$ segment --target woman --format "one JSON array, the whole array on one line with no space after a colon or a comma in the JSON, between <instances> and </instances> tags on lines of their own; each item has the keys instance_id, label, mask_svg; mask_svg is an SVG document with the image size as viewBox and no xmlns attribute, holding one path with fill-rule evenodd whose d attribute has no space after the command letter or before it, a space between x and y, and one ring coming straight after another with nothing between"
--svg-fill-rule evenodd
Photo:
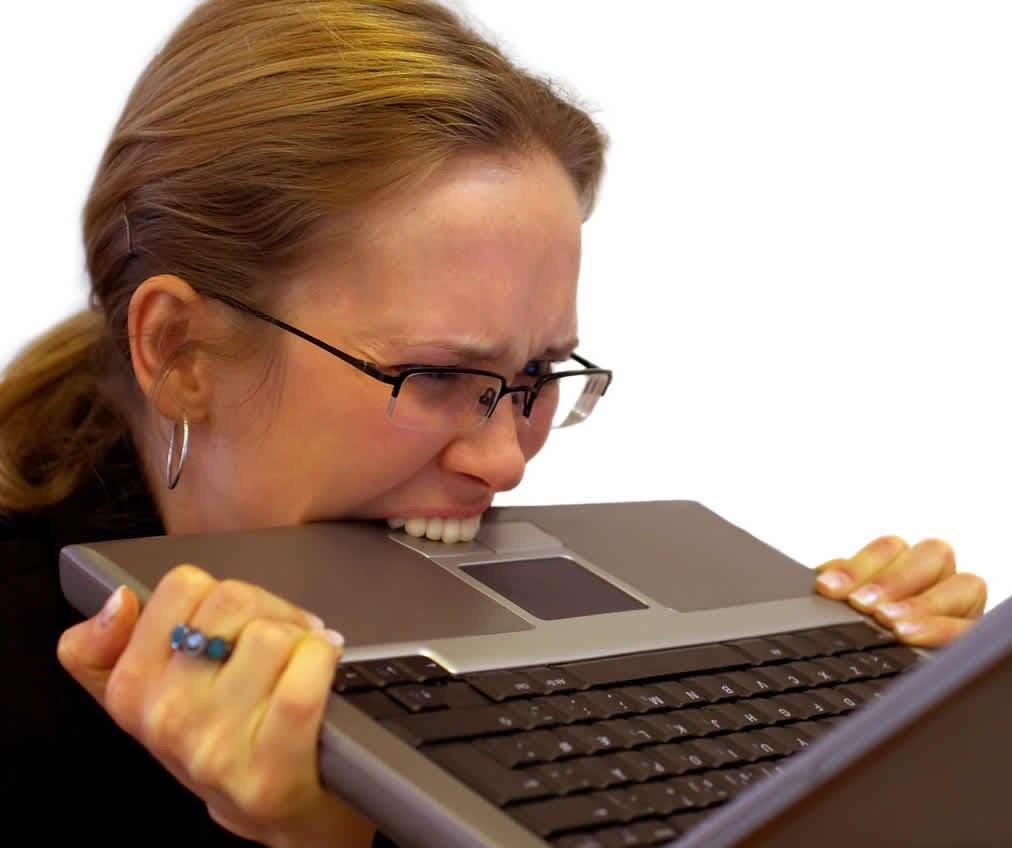
<instances>
[{"instance_id":1,"label":"woman","mask_svg":"<svg viewBox=\"0 0 1012 848\"><path fill-rule=\"evenodd\" d=\"M506 59L442 8L424 0L208 0L191 13L146 70L132 93L98 170L83 216L92 308L50 331L11 364L0 387L0 504L8 622L18 640L18 697L4 741L5 809L30 814L34 836L72 819L81 836L132 844L139 836L227 845L233 835L270 845L369 845L375 828L318 782L315 755L320 716L341 648L340 622L323 622L256 587L216 579L184 564L164 578L141 613L136 597L121 588L96 618L77 623L58 590L55 559L61 545L104 538L241 529L343 518L384 520L450 543L471 533L496 492L512 489L566 411L538 381L554 369L577 370L575 299L582 223L590 213L603 166L604 136L588 116ZM955 571L952 549L937 539L909 547L897 537L882 537L851 557L824 564L817 590L874 614L912 644L939 645L964 630L985 606L983 581ZM171 650L170 633L178 622L229 639L234 651L225 664L201 663ZM460 367L504 375L502 379L445 369ZM61 816L34 816L42 805Z\"/></svg>"}]
</instances>

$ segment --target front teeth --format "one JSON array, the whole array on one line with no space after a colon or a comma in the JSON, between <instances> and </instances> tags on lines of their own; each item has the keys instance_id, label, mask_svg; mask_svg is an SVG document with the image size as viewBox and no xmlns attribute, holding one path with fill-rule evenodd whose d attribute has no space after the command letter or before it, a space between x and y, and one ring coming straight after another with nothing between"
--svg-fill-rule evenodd
<instances>
[{"instance_id":1,"label":"front teeth","mask_svg":"<svg viewBox=\"0 0 1012 848\"><path fill-rule=\"evenodd\" d=\"M406 518L393 518L387 519L388 526L394 529L403 528L408 535L417 538L424 537L433 541L442 541L448 544L452 544L461 541L468 542L473 540L480 526L481 515L477 515L464 519L451 519L418 517Z\"/></svg>"}]
</instances>

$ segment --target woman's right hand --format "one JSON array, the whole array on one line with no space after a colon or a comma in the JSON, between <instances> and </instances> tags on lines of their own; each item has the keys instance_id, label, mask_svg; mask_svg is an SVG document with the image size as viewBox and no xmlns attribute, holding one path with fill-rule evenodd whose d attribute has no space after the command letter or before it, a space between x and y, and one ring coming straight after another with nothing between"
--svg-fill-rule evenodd
<instances>
[{"instance_id":1,"label":"woman's right hand","mask_svg":"<svg viewBox=\"0 0 1012 848\"><path fill-rule=\"evenodd\" d=\"M162 578L142 612L135 594L121 586L98 615L66 630L58 645L58 659L126 731L140 741L180 781L204 801L212 818L233 833L271 846L370 845L375 827L319 782L317 746L322 716L343 644L339 634L323 629L319 619L259 587L233 580L220 581L196 567L183 564ZM172 651L169 634L179 622L235 643L233 653L224 664Z\"/></svg>"}]
</instances>

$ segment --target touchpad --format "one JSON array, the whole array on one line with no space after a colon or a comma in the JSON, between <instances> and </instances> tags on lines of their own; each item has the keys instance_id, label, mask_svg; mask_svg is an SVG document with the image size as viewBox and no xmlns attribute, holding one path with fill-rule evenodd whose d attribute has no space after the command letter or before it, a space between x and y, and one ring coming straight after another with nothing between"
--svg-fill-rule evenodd
<instances>
[{"instance_id":1,"label":"touchpad","mask_svg":"<svg viewBox=\"0 0 1012 848\"><path fill-rule=\"evenodd\" d=\"M461 570L540 619L551 620L647 608L644 604L572 560L561 556L527 560L484 563L460 567Z\"/></svg>"}]
</instances>

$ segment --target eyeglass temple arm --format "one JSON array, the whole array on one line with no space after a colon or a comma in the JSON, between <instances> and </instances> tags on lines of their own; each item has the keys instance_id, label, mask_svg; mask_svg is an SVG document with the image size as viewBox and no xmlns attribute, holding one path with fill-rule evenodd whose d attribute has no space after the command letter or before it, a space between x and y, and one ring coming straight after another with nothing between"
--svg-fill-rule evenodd
<instances>
[{"instance_id":1,"label":"eyeglass temple arm","mask_svg":"<svg viewBox=\"0 0 1012 848\"><path fill-rule=\"evenodd\" d=\"M354 357L299 329L227 295L217 294L211 296L226 304L295 335L311 343L373 377L391 385L395 385L400 382L399 378L385 374L371 363Z\"/></svg>"}]
</instances>

